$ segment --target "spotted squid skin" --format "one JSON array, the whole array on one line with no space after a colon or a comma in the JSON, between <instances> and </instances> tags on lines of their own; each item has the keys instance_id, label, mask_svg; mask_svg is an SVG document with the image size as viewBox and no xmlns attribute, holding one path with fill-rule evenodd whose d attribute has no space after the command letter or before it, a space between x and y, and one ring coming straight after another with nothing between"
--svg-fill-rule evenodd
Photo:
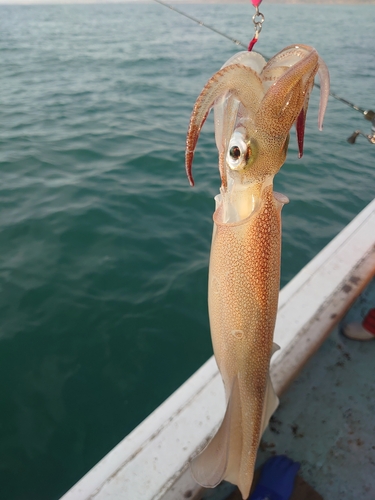
<instances>
[{"instance_id":1,"label":"spotted squid skin","mask_svg":"<svg viewBox=\"0 0 375 500\"><path fill-rule=\"evenodd\" d=\"M237 384L236 401L232 403L232 412L229 423L223 423L230 440L226 444L214 442L212 453L226 455L225 464L217 476L217 480L225 479L239 486L244 498L248 496L252 483L254 466L262 430L264 405L273 341L273 333L278 301L280 273L281 219L280 213L283 204L274 198L271 185L262 190L260 207L246 219L237 223L225 224L221 221L221 207L214 213L214 232L211 250L209 276L209 316L215 357L224 382L227 403L233 391L233 387ZM193 475L200 477L197 469L204 469L207 478L207 464L203 465L202 461L208 459L202 454L203 460L196 459L192 466ZM216 478L212 477L214 484Z\"/></svg>"}]
</instances>

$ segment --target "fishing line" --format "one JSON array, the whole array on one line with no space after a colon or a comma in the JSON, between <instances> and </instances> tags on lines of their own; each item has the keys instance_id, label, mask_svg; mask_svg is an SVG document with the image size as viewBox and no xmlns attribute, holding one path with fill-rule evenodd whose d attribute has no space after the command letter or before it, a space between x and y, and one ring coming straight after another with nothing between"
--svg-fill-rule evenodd
<instances>
[{"instance_id":1,"label":"fishing line","mask_svg":"<svg viewBox=\"0 0 375 500\"><path fill-rule=\"evenodd\" d=\"M176 8L171 5L164 2L160 0L153 0L156 2L168 8L193 21L199 25L204 27L226 38L234 43L238 46L240 46L246 49L249 47L238 40L233 38L232 38L224 33L209 25L204 23L198 19Z\"/></svg>"},{"instance_id":2,"label":"fishing line","mask_svg":"<svg viewBox=\"0 0 375 500\"><path fill-rule=\"evenodd\" d=\"M237 45L242 47L247 50L249 50L249 46L243 43L237 39L231 37L217 29L186 13L161 0L153 0L156 2L171 10L176 12L181 15L191 20L199 25L208 29L229 40ZM362 113L367 120L372 121L375 116L375 112L371 110L367 110L358 106L343 98L339 96L335 93L331 91L329 93L330 96L357 111ZM317 82L313 85L320 89L320 86ZM270 58L258 52L267 60ZM253 40L249 43L251 44Z\"/></svg>"}]
</instances>

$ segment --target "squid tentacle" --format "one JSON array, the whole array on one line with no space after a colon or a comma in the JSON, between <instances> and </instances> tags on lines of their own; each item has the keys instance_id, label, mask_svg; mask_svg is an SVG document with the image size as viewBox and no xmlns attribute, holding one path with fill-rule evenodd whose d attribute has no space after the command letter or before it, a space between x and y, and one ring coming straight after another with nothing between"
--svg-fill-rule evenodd
<instances>
[{"instance_id":1,"label":"squid tentacle","mask_svg":"<svg viewBox=\"0 0 375 500\"><path fill-rule=\"evenodd\" d=\"M257 114L257 123L259 127L266 131L272 130L273 135L280 136L289 132L292 125L296 120L304 104L307 90L309 93L309 87L318 69L318 55L314 48L311 53L289 68L268 90L264 98Z\"/></svg>"},{"instance_id":2,"label":"squid tentacle","mask_svg":"<svg viewBox=\"0 0 375 500\"><path fill-rule=\"evenodd\" d=\"M196 145L203 125L216 99L228 92L228 95L234 95L247 108L249 112L254 112L259 106L263 93L262 83L257 73L249 67L235 64L226 67L214 74L205 86L198 98L194 106L189 125L186 142L186 172L191 185L195 185L192 175L192 164Z\"/></svg>"}]
</instances>

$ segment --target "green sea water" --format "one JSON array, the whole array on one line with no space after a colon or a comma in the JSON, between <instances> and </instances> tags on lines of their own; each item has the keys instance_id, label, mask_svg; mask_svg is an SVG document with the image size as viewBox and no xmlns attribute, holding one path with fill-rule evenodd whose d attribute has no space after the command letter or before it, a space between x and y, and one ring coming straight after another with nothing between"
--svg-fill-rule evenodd
<instances>
[{"instance_id":1,"label":"green sea water","mask_svg":"<svg viewBox=\"0 0 375 500\"><path fill-rule=\"evenodd\" d=\"M239 47L157 4L121 5L0 6L0 498L6 500L56 500L189 376L212 354L207 313L207 267L212 228L213 197L220 188L212 117L202 131L194 161L196 188L190 189L184 171L184 150L186 131L193 104L206 81ZM358 127L369 133L370 126L359 113L330 98L323 132L317 132L318 89L313 90L306 130L304 157L299 161L293 132L287 161L276 179L275 189L287 195L291 202L283 210L282 286L288 281L375 196L375 150L362 137L352 146L344 140ZM314 45L330 68L333 91L365 108L375 108L374 6L272 5L264 2L261 9L267 18L256 50L270 56L293 42ZM250 5L185 5L184 10L247 44L252 34Z\"/></svg>"}]
</instances>

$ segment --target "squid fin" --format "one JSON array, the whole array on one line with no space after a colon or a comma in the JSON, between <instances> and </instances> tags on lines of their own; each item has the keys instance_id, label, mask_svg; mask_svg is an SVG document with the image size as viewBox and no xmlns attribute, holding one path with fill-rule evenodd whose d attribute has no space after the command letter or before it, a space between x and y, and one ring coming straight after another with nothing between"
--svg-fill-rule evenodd
<instances>
[{"instance_id":1,"label":"squid fin","mask_svg":"<svg viewBox=\"0 0 375 500\"><path fill-rule=\"evenodd\" d=\"M216 486L224 479L239 486L244 498L247 498L252 482L252 474L240 474L244 464L248 468L252 459L248 456L244 457L243 438L242 408L239 383L238 377L235 377L232 383L226 411L223 421L216 434L205 448L191 463L191 471L195 481L203 487L212 488ZM261 436L268 424L270 418L278 406L279 402L272 386L270 377L268 374L261 424ZM279 348L275 343L271 355Z\"/></svg>"},{"instance_id":2,"label":"squid fin","mask_svg":"<svg viewBox=\"0 0 375 500\"><path fill-rule=\"evenodd\" d=\"M269 375L268 376L266 389L261 426L261 435L263 434L268 425L270 418L277 408L279 404L279 400L275 392Z\"/></svg>"},{"instance_id":3,"label":"squid fin","mask_svg":"<svg viewBox=\"0 0 375 500\"><path fill-rule=\"evenodd\" d=\"M227 469L230 449L233 445L231 429L236 419L235 413L240 407L240 399L238 379L236 377L233 383L227 406L226 412L223 420L217 432L207 446L191 463L191 470L193 477L197 483L204 487L212 488L216 486L225 478Z\"/></svg>"},{"instance_id":4,"label":"squid fin","mask_svg":"<svg viewBox=\"0 0 375 500\"><path fill-rule=\"evenodd\" d=\"M269 373L268 375L264 403L262 419L261 426L261 435L263 434L268 425L270 418L277 408L279 404L279 400L274 390L271 379ZM271 357L280 347L275 343L273 343L273 349L272 347Z\"/></svg>"}]
</instances>

